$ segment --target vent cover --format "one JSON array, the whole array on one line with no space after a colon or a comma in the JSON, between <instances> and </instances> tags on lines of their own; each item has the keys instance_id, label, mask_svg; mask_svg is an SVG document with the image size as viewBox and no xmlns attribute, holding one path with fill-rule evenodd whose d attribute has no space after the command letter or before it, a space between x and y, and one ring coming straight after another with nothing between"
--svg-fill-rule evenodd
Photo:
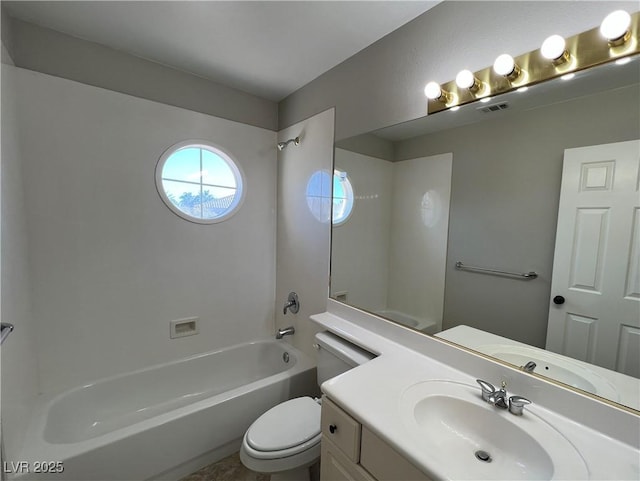
<instances>
[{"instance_id":1,"label":"vent cover","mask_svg":"<svg viewBox=\"0 0 640 481\"><path fill-rule=\"evenodd\" d=\"M509 108L508 102L501 102L499 103L493 104L485 106L479 107L476 109L485 113L489 113L494 112L501 111Z\"/></svg>"}]
</instances>

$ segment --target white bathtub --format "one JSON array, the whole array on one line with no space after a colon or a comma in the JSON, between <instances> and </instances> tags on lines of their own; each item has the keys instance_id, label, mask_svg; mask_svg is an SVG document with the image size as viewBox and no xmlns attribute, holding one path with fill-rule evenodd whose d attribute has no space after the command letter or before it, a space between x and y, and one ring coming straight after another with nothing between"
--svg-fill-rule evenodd
<instances>
[{"instance_id":1,"label":"white bathtub","mask_svg":"<svg viewBox=\"0 0 640 481\"><path fill-rule=\"evenodd\" d=\"M26 437L25 447L19 461L27 461L21 465L15 465L15 480L123 480L176 479L237 450L246 429L257 417L271 407L289 398L316 393L317 389L314 365L308 357L283 341L259 341L240 345L137 371L103 379L65 392L53 398L40 400ZM58 462L62 462L65 471L58 474L33 472L35 466L43 461ZM282 358L287 352L288 363Z\"/></svg>"},{"instance_id":2,"label":"white bathtub","mask_svg":"<svg viewBox=\"0 0 640 481\"><path fill-rule=\"evenodd\" d=\"M438 330L437 324L433 321L422 319L416 317L396 310L389 309L385 309L376 312L377 315L414 329L430 334L435 334Z\"/></svg>"}]
</instances>

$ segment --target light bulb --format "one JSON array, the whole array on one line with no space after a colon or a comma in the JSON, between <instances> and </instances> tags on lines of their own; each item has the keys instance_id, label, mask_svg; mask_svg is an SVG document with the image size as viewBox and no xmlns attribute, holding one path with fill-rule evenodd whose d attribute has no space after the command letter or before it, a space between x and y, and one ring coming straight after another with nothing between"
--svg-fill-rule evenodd
<instances>
[{"instance_id":1,"label":"light bulb","mask_svg":"<svg viewBox=\"0 0 640 481\"><path fill-rule=\"evenodd\" d=\"M429 82L425 87L424 91L425 95L428 99L434 100L439 98L442 94L442 90L439 84L435 82Z\"/></svg>"},{"instance_id":2,"label":"light bulb","mask_svg":"<svg viewBox=\"0 0 640 481\"><path fill-rule=\"evenodd\" d=\"M561 79L567 81L573 79L575 77L575 73L569 73L562 76L561 75Z\"/></svg>"},{"instance_id":3,"label":"light bulb","mask_svg":"<svg viewBox=\"0 0 640 481\"><path fill-rule=\"evenodd\" d=\"M499 75L503 76L507 76L513 73L515 66L515 62L512 56L506 54L502 54L496 58L493 67L494 71Z\"/></svg>"},{"instance_id":4,"label":"light bulb","mask_svg":"<svg viewBox=\"0 0 640 481\"><path fill-rule=\"evenodd\" d=\"M445 104L452 102L453 98L452 94L442 89L438 83L434 82L429 82L425 87L424 92L426 97L431 100L437 100Z\"/></svg>"},{"instance_id":5,"label":"light bulb","mask_svg":"<svg viewBox=\"0 0 640 481\"><path fill-rule=\"evenodd\" d=\"M624 65L632 61L631 57L625 57L617 60L615 62L616 65Z\"/></svg>"},{"instance_id":6,"label":"light bulb","mask_svg":"<svg viewBox=\"0 0 640 481\"><path fill-rule=\"evenodd\" d=\"M518 88L516 91L520 93L523 93L527 91L528 89L527 85L522 87Z\"/></svg>"},{"instance_id":7,"label":"light bulb","mask_svg":"<svg viewBox=\"0 0 640 481\"><path fill-rule=\"evenodd\" d=\"M475 83L475 78L473 74L470 70L465 69L459 72L456 77L456 85L460 88L464 88L469 89L473 87Z\"/></svg>"},{"instance_id":8,"label":"light bulb","mask_svg":"<svg viewBox=\"0 0 640 481\"><path fill-rule=\"evenodd\" d=\"M611 43L616 43L620 40L620 44L625 42L629 33L629 29L631 22L631 17L629 13L623 10L618 10L607 15L601 24L600 29L600 33Z\"/></svg>"},{"instance_id":9,"label":"light bulb","mask_svg":"<svg viewBox=\"0 0 640 481\"><path fill-rule=\"evenodd\" d=\"M545 40L542 45L540 51L543 57L550 60L560 60L566 53L566 43L564 38L559 35L552 35Z\"/></svg>"},{"instance_id":10,"label":"light bulb","mask_svg":"<svg viewBox=\"0 0 640 481\"><path fill-rule=\"evenodd\" d=\"M492 100L492 97L482 97L484 98L480 99L480 102L485 103L486 103Z\"/></svg>"},{"instance_id":11,"label":"light bulb","mask_svg":"<svg viewBox=\"0 0 640 481\"><path fill-rule=\"evenodd\" d=\"M454 106L449 109L452 112L454 112L460 109L460 106Z\"/></svg>"}]
</instances>

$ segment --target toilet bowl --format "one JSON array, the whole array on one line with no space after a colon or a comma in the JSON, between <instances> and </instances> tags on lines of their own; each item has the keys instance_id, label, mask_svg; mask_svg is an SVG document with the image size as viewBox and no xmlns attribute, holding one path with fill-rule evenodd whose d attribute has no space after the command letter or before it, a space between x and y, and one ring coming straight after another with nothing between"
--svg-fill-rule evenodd
<instances>
[{"instance_id":1,"label":"toilet bowl","mask_svg":"<svg viewBox=\"0 0 640 481\"><path fill-rule=\"evenodd\" d=\"M309 479L308 468L319 460L320 454L321 427L320 422L320 404L311 397L300 397L285 402L275 406L258 418L249 428L244 436L240 453L241 462L251 470L272 475L272 481L285 480L294 480L301 481Z\"/></svg>"},{"instance_id":2,"label":"toilet bowl","mask_svg":"<svg viewBox=\"0 0 640 481\"><path fill-rule=\"evenodd\" d=\"M271 481L309 481L309 467L319 461L320 455L321 425L320 415L321 411L320 401L309 397L299 397L277 405L263 414L252 424L244 435L240 452L240 459L247 468L257 472L271 474ZM316 335L316 345L319 350L318 357L318 384L338 375L375 357L376 356L331 333L323 332Z\"/></svg>"}]
</instances>

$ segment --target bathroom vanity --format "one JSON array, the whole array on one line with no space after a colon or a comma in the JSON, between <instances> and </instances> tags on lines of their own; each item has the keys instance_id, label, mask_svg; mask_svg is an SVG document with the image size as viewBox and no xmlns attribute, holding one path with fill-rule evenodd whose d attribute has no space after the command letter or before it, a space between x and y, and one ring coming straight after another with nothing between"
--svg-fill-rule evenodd
<instances>
[{"instance_id":1,"label":"bathroom vanity","mask_svg":"<svg viewBox=\"0 0 640 481\"><path fill-rule=\"evenodd\" d=\"M368 316L344 306L333 306L343 311L333 313L327 312L311 317L321 326L377 354L376 358L323 383L321 481L356 480L362 481L484 479L544 479L553 480L624 479L637 480L640 472L640 450L638 438L640 419L637 415L563 388L518 370L453 347L444 342ZM521 396L531 401L520 416L484 400L477 378L499 387L504 381L508 397Z\"/></svg>"},{"instance_id":2,"label":"bathroom vanity","mask_svg":"<svg viewBox=\"0 0 640 481\"><path fill-rule=\"evenodd\" d=\"M323 401L322 410L321 471L321 481L395 481L399 479L417 481L431 481L429 477L409 462L405 458L372 432L368 427L361 424L329 399L325 397Z\"/></svg>"}]
</instances>

